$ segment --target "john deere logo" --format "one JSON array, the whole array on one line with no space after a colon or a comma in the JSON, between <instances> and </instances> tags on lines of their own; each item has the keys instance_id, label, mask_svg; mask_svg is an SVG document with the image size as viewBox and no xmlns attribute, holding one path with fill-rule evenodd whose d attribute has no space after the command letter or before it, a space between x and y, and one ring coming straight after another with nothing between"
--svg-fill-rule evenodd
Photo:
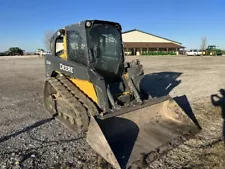
<instances>
[{"instance_id":1,"label":"john deere logo","mask_svg":"<svg viewBox=\"0 0 225 169\"><path fill-rule=\"evenodd\" d=\"M73 73L73 67L67 66L60 63L60 69L68 72Z\"/></svg>"}]
</instances>

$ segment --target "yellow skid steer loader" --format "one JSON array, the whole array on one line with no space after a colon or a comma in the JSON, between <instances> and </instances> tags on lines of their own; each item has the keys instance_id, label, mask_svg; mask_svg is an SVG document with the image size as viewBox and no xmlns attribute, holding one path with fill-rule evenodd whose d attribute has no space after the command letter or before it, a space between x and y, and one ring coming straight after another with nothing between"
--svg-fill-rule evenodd
<instances>
[{"instance_id":1,"label":"yellow skid steer loader","mask_svg":"<svg viewBox=\"0 0 225 169\"><path fill-rule=\"evenodd\" d=\"M148 162L153 160L159 154L164 152L184 136L192 135L198 128L173 99L169 96L165 96L158 98L153 98L142 88L140 84L144 76L143 67L138 59L131 62L126 62L124 57L121 30L121 25L115 22L96 20L87 20L74 24L70 25L58 30L51 39L51 55L45 55L46 79L44 85L44 105L46 110L59 121L77 134L83 133L87 134L86 138L89 145L109 163L115 168L128 168L135 165L144 160Z\"/></svg>"}]
</instances>

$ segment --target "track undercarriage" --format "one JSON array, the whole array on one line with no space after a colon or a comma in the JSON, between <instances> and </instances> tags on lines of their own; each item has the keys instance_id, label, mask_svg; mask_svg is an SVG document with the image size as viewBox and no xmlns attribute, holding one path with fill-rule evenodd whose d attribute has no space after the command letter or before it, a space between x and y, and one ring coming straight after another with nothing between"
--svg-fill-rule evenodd
<instances>
[{"instance_id":1,"label":"track undercarriage","mask_svg":"<svg viewBox=\"0 0 225 169\"><path fill-rule=\"evenodd\" d=\"M44 103L47 111L64 125L73 131L77 133L82 133L87 131L89 122L89 116L92 115L98 114L98 110L94 104L94 103L89 100L81 91L68 80L65 76L60 76L62 77L52 77L46 80L45 84L44 93Z\"/></svg>"}]
</instances>

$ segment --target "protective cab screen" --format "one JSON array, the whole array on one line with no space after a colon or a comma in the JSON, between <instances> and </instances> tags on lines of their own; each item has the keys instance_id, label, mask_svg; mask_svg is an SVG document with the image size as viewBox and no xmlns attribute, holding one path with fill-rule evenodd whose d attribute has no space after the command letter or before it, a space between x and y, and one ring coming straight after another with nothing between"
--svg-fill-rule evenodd
<instances>
[{"instance_id":1,"label":"protective cab screen","mask_svg":"<svg viewBox=\"0 0 225 169\"><path fill-rule=\"evenodd\" d=\"M85 36L84 32L78 30L74 31L76 30L72 31L68 31L67 34L67 39L68 53L71 60L86 65L87 63L86 54L87 56L86 47L86 41L84 37L85 37L84 34Z\"/></svg>"}]
</instances>

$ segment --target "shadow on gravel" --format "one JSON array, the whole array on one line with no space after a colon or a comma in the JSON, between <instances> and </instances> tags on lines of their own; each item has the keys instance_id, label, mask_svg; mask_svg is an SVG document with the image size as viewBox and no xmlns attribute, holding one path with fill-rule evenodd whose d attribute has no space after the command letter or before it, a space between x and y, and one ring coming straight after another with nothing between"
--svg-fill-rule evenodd
<instances>
[{"instance_id":1,"label":"shadow on gravel","mask_svg":"<svg viewBox=\"0 0 225 169\"><path fill-rule=\"evenodd\" d=\"M156 73L153 73L145 75L143 79L142 79L140 83L140 87L147 93L151 95L153 97L159 97L168 95L173 89L181 83L181 80L177 80L178 77L182 75L182 73L180 72L160 72Z\"/></svg>"},{"instance_id":2,"label":"shadow on gravel","mask_svg":"<svg viewBox=\"0 0 225 169\"><path fill-rule=\"evenodd\" d=\"M199 123L195 116L195 114L194 114L189 101L188 100L187 96L186 95L182 95L184 96L181 96L173 98L176 102L183 110L195 124L199 129L203 129L202 128Z\"/></svg>"},{"instance_id":3,"label":"shadow on gravel","mask_svg":"<svg viewBox=\"0 0 225 169\"><path fill-rule=\"evenodd\" d=\"M221 96L220 96L217 94L215 94L211 95L211 100L212 104L216 107L220 107L221 109L221 115L223 120L223 124L222 133L224 143L225 145L225 91L224 89L220 89L219 91Z\"/></svg>"},{"instance_id":4,"label":"shadow on gravel","mask_svg":"<svg viewBox=\"0 0 225 169\"><path fill-rule=\"evenodd\" d=\"M31 125L22 129L23 130L18 131L8 135L4 136L0 138L0 143L4 142L23 133L28 132L33 129L49 122L55 119L54 118L54 117L50 118L49 118L38 121Z\"/></svg>"},{"instance_id":5,"label":"shadow on gravel","mask_svg":"<svg viewBox=\"0 0 225 169\"><path fill-rule=\"evenodd\" d=\"M151 96L154 97L160 97L168 95L173 89L181 83L181 80L176 80L184 73L178 72L157 72L159 73L154 73L146 75L144 77L140 84L140 87L147 93ZM185 94L184 96L176 97L174 99L177 103L189 117L195 124L199 129L202 129L200 125L193 112L188 99Z\"/></svg>"}]
</instances>

